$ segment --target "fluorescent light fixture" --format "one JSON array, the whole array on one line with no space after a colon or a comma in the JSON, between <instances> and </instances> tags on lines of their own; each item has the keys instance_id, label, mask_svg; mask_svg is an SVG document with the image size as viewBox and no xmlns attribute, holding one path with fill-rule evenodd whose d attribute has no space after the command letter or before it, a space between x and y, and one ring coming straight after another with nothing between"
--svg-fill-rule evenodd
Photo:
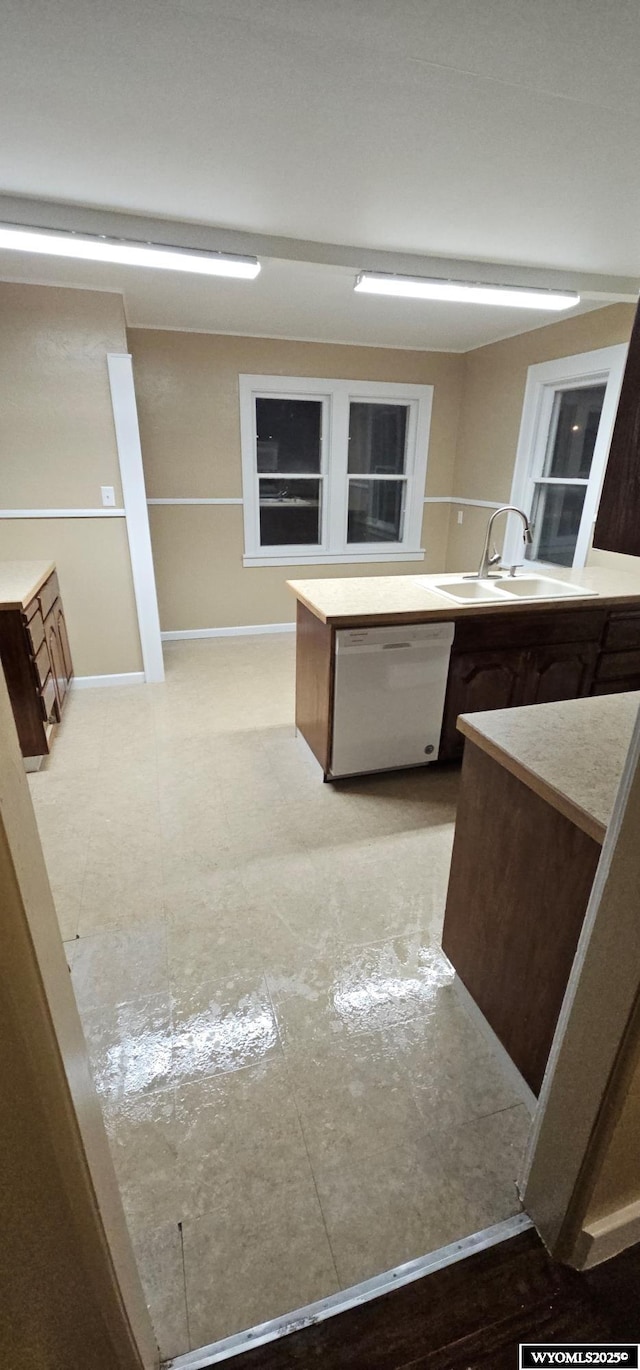
<instances>
[{"instance_id":1,"label":"fluorescent light fixture","mask_svg":"<svg viewBox=\"0 0 640 1370\"><path fill-rule=\"evenodd\" d=\"M427 278L363 271L356 277L355 290L367 293L461 303L468 303L559 311L574 307L580 302L580 296L575 292L526 287L495 285L481 283Z\"/></svg>"},{"instance_id":2,"label":"fluorescent light fixture","mask_svg":"<svg viewBox=\"0 0 640 1370\"><path fill-rule=\"evenodd\" d=\"M97 235L82 234L64 230L45 230L0 224L0 248L37 254L193 273L201 275L253 279L260 272L260 263L253 257L137 242Z\"/></svg>"}]
</instances>

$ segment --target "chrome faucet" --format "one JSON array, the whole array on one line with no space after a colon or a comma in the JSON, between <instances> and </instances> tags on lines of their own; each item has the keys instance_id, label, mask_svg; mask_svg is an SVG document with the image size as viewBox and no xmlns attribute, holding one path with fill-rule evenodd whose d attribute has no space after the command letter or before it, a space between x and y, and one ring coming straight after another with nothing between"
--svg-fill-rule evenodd
<instances>
[{"instance_id":1,"label":"chrome faucet","mask_svg":"<svg viewBox=\"0 0 640 1370\"><path fill-rule=\"evenodd\" d=\"M463 577L467 579L479 579L491 577L490 567L501 561L501 555L494 546L493 553L489 554L489 548L494 521L500 514L512 512L519 515L523 523L523 537L525 545L533 542L532 533L528 517L522 510L515 506L508 505L500 507L491 514L487 526L483 550L478 571Z\"/></svg>"}]
</instances>

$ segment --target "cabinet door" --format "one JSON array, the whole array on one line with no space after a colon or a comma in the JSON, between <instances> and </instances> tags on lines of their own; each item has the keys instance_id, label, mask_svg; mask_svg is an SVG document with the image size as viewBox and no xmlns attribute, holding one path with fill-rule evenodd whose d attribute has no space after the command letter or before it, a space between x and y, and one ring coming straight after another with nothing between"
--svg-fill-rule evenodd
<instances>
[{"instance_id":1,"label":"cabinet door","mask_svg":"<svg viewBox=\"0 0 640 1370\"><path fill-rule=\"evenodd\" d=\"M54 607L55 619L57 635L62 656L66 677L67 687L73 675L73 666L64 614L61 601L58 599Z\"/></svg>"},{"instance_id":2,"label":"cabinet door","mask_svg":"<svg viewBox=\"0 0 640 1370\"><path fill-rule=\"evenodd\" d=\"M68 681L65 663L57 629L55 607L47 617L44 624L46 640L51 666L52 675L55 686L58 718L60 717L68 686Z\"/></svg>"},{"instance_id":3,"label":"cabinet door","mask_svg":"<svg viewBox=\"0 0 640 1370\"><path fill-rule=\"evenodd\" d=\"M439 755L441 759L453 759L462 755L464 738L456 729L456 718L462 713L512 707L522 702L522 684L525 667L525 655L523 651L495 650L455 654L451 656L450 667Z\"/></svg>"},{"instance_id":4,"label":"cabinet door","mask_svg":"<svg viewBox=\"0 0 640 1370\"><path fill-rule=\"evenodd\" d=\"M531 649L526 655L524 686L522 704L530 704L552 702L582 697L591 693L599 647L596 643L569 643Z\"/></svg>"}]
</instances>

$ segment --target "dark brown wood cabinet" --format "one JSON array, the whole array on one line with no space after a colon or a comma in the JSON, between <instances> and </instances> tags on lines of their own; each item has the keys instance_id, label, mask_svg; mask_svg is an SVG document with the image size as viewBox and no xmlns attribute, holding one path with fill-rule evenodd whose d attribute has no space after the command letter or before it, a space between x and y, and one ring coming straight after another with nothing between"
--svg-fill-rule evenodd
<instances>
[{"instance_id":1,"label":"dark brown wood cabinet","mask_svg":"<svg viewBox=\"0 0 640 1370\"><path fill-rule=\"evenodd\" d=\"M451 654L438 760L453 761L461 759L465 743L456 721L463 714L640 689L640 597L617 603L591 599L578 603L566 601L548 607L492 612L468 612L455 619L455 633ZM331 778L336 627L319 619L304 603L297 604L296 726L319 761L326 779ZM363 626L354 615L353 623L339 626ZM380 616L375 626L380 626L386 621Z\"/></svg>"},{"instance_id":2,"label":"dark brown wood cabinet","mask_svg":"<svg viewBox=\"0 0 640 1370\"><path fill-rule=\"evenodd\" d=\"M593 693L597 695L610 694L640 689L640 610L612 609L603 637L601 650L596 665Z\"/></svg>"},{"instance_id":3,"label":"dark brown wood cabinet","mask_svg":"<svg viewBox=\"0 0 640 1370\"><path fill-rule=\"evenodd\" d=\"M449 673L440 747L440 759L450 760L462 755L464 739L457 729L457 720L460 713L512 707L522 702L521 698L524 661L524 651L494 648L488 651L474 651L452 654Z\"/></svg>"},{"instance_id":4,"label":"dark brown wood cabinet","mask_svg":"<svg viewBox=\"0 0 640 1370\"><path fill-rule=\"evenodd\" d=\"M463 754L464 740L456 725L459 714L582 697L591 693L607 614L603 609L507 615L463 620L457 625L451 659L440 746L440 760L454 760Z\"/></svg>"},{"instance_id":5,"label":"dark brown wood cabinet","mask_svg":"<svg viewBox=\"0 0 640 1370\"><path fill-rule=\"evenodd\" d=\"M600 549L640 556L640 304L635 317L599 506L594 533L593 546Z\"/></svg>"},{"instance_id":6,"label":"dark brown wood cabinet","mask_svg":"<svg viewBox=\"0 0 640 1370\"><path fill-rule=\"evenodd\" d=\"M60 720L73 672L72 660L57 575L54 570L21 602L0 602L0 656L7 683L22 752L25 757L39 757L49 752L52 726Z\"/></svg>"},{"instance_id":7,"label":"dark brown wood cabinet","mask_svg":"<svg viewBox=\"0 0 640 1370\"><path fill-rule=\"evenodd\" d=\"M600 854L600 845L520 779L468 739L464 759L442 945L457 974L533 1092L539 1092Z\"/></svg>"},{"instance_id":8,"label":"dark brown wood cabinet","mask_svg":"<svg viewBox=\"0 0 640 1370\"><path fill-rule=\"evenodd\" d=\"M70 682L70 674L63 646L63 635L66 640L66 628L62 607L58 598L44 622L45 638L59 711L61 712Z\"/></svg>"},{"instance_id":9,"label":"dark brown wood cabinet","mask_svg":"<svg viewBox=\"0 0 640 1370\"><path fill-rule=\"evenodd\" d=\"M599 652L599 643L593 642L584 644L568 643L532 649L526 654L522 704L546 703L583 697L591 693L595 667Z\"/></svg>"}]
</instances>

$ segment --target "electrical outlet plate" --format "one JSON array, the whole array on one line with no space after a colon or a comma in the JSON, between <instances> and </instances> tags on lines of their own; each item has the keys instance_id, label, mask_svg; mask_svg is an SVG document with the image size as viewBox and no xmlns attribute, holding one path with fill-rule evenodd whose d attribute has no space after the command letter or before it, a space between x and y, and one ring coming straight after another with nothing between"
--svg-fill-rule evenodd
<instances>
[{"instance_id":1,"label":"electrical outlet plate","mask_svg":"<svg viewBox=\"0 0 640 1370\"><path fill-rule=\"evenodd\" d=\"M101 495L103 507L115 507L115 491L114 487L108 486L101 486Z\"/></svg>"}]
</instances>

